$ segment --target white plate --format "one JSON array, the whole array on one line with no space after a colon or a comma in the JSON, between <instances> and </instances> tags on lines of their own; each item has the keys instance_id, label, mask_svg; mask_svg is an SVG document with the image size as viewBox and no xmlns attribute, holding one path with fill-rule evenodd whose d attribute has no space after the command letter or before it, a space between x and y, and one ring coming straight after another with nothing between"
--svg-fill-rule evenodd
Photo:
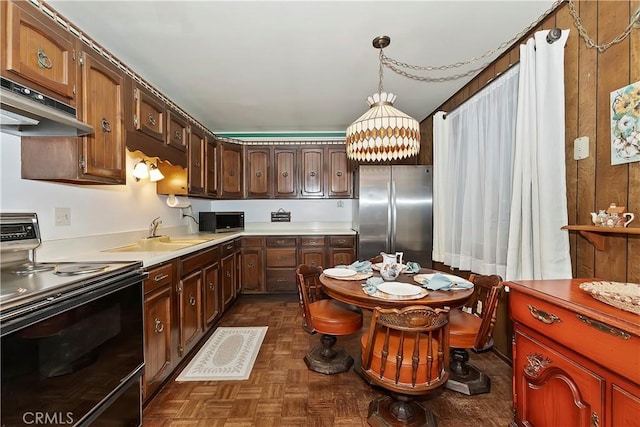
<instances>
[{"instance_id":1,"label":"white plate","mask_svg":"<svg viewBox=\"0 0 640 427\"><path fill-rule=\"evenodd\" d=\"M406 283L398 282L386 282L377 286L377 289L383 292L391 295L404 296L408 296L420 294L422 290L420 287Z\"/></svg>"},{"instance_id":2,"label":"white plate","mask_svg":"<svg viewBox=\"0 0 640 427\"><path fill-rule=\"evenodd\" d=\"M459 276L441 273L435 273L433 274L418 274L414 276L414 280L418 283L422 284L423 280L431 280L432 277L436 274L441 274L449 279L452 283L456 284L457 283L472 283Z\"/></svg>"},{"instance_id":3,"label":"white plate","mask_svg":"<svg viewBox=\"0 0 640 427\"><path fill-rule=\"evenodd\" d=\"M347 268L330 268L324 270L323 273L327 276L335 278L340 278L353 276L354 275L358 273L354 270Z\"/></svg>"},{"instance_id":4,"label":"white plate","mask_svg":"<svg viewBox=\"0 0 640 427\"><path fill-rule=\"evenodd\" d=\"M378 271L380 271L381 267L382 267L383 263L376 263L372 265L372 269ZM403 272L408 269L408 266L406 264L402 264L402 269L401 271Z\"/></svg>"}]
</instances>

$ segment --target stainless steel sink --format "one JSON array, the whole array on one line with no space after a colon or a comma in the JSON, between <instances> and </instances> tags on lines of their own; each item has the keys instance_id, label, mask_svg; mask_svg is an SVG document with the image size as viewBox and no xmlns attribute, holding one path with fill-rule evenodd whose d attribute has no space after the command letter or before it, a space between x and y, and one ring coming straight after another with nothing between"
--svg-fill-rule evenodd
<instances>
[{"instance_id":1,"label":"stainless steel sink","mask_svg":"<svg viewBox=\"0 0 640 427\"><path fill-rule=\"evenodd\" d=\"M173 239L168 236L158 236L156 237L152 237L139 239L137 243L107 250L103 252L161 252L172 251L186 248L209 241L209 239L192 239L188 238L180 239L181 238Z\"/></svg>"}]
</instances>

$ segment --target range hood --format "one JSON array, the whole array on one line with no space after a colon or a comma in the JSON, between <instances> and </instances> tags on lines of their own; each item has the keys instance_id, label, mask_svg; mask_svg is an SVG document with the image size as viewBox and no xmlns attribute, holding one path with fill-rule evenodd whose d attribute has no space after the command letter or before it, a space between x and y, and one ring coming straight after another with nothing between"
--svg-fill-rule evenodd
<instances>
[{"instance_id":1,"label":"range hood","mask_svg":"<svg viewBox=\"0 0 640 427\"><path fill-rule=\"evenodd\" d=\"M87 124L77 120L75 108L24 86L2 77L1 81L0 104L0 131L19 136L80 136L93 133L93 128Z\"/></svg>"}]
</instances>

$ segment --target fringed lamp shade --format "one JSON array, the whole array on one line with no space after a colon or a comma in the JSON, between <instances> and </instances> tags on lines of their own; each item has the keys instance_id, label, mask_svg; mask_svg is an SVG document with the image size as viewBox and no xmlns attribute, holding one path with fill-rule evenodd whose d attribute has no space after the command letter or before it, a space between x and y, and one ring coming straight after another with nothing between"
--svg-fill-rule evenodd
<instances>
[{"instance_id":1,"label":"fringed lamp shade","mask_svg":"<svg viewBox=\"0 0 640 427\"><path fill-rule=\"evenodd\" d=\"M346 129L346 147L347 157L359 161L383 161L406 158L418 154L420 147L420 139L419 122L392 106L396 98L395 94L382 92L367 98L371 108Z\"/></svg>"}]
</instances>

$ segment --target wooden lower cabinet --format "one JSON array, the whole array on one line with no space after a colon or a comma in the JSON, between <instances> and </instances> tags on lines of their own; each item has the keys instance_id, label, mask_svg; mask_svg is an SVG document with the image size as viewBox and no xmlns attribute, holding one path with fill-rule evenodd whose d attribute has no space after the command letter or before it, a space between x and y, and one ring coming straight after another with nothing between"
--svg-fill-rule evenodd
<instances>
[{"instance_id":1,"label":"wooden lower cabinet","mask_svg":"<svg viewBox=\"0 0 640 427\"><path fill-rule=\"evenodd\" d=\"M348 265L354 262L356 257L355 236L349 235L335 235L337 236L329 236L328 261L327 267L333 267L337 265Z\"/></svg>"},{"instance_id":2,"label":"wooden lower cabinet","mask_svg":"<svg viewBox=\"0 0 640 427\"><path fill-rule=\"evenodd\" d=\"M243 237L241 244L241 251L239 259L240 269L240 280L242 293L261 293L265 292L264 279L265 274L264 269L264 248L264 239L256 237Z\"/></svg>"},{"instance_id":3,"label":"wooden lower cabinet","mask_svg":"<svg viewBox=\"0 0 640 427\"><path fill-rule=\"evenodd\" d=\"M640 318L636 315L613 307L596 300L579 288L579 283L596 279L576 279L506 282L510 289L509 300L510 314L514 324L513 356L515 425L543 427L568 426L599 427L640 426Z\"/></svg>"},{"instance_id":4,"label":"wooden lower cabinet","mask_svg":"<svg viewBox=\"0 0 640 427\"><path fill-rule=\"evenodd\" d=\"M151 395L170 374L174 366L172 339L173 321L172 309L173 293L173 286L175 275L175 263L170 263L153 268L149 272L149 276L144 283L144 334L145 368L143 379L143 400Z\"/></svg>"},{"instance_id":5,"label":"wooden lower cabinet","mask_svg":"<svg viewBox=\"0 0 640 427\"><path fill-rule=\"evenodd\" d=\"M220 263L221 273L221 298L223 311L227 309L235 301L237 281L236 277L237 273L235 243L232 241L223 244L221 250L221 259Z\"/></svg>"},{"instance_id":6,"label":"wooden lower cabinet","mask_svg":"<svg viewBox=\"0 0 640 427\"><path fill-rule=\"evenodd\" d=\"M216 257L207 265L202 269L203 281L203 286L202 290L203 294L203 324L205 331L212 327L215 322L221 317L222 311L222 307L220 295L220 288L219 283L220 273L219 252Z\"/></svg>"},{"instance_id":7,"label":"wooden lower cabinet","mask_svg":"<svg viewBox=\"0 0 640 427\"><path fill-rule=\"evenodd\" d=\"M298 264L297 249L297 237L293 236L279 236L275 237L268 237L265 239L266 251L266 292L297 292L296 277L295 270Z\"/></svg>"},{"instance_id":8,"label":"wooden lower cabinet","mask_svg":"<svg viewBox=\"0 0 640 427\"><path fill-rule=\"evenodd\" d=\"M202 304L202 277L200 271L196 271L182 278L178 287L179 332L180 330L179 339L178 352L179 356L185 356L194 346L203 333L202 318L201 310Z\"/></svg>"}]
</instances>

